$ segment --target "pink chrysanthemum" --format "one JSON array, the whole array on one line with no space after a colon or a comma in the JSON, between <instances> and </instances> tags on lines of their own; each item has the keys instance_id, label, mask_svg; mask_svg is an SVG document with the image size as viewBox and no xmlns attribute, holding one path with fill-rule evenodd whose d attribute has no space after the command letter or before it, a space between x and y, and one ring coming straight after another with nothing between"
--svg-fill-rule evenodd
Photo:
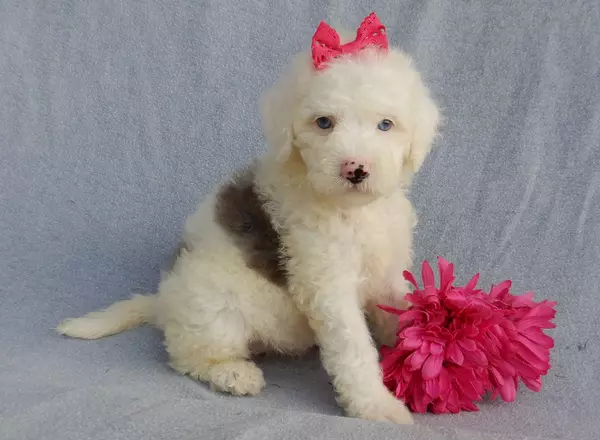
<instances>
[{"instance_id":1,"label":"pink chrysanthemum","mask_svg":"<svg viewBox=\"0 0 600 440\"><path fill-rule=\"evenodd\" d=\"M421 290L411 272L404 272L404 276L416 289L405 297L412 304L408 310L399 310L385 306L379 306L384 310L399 316L398 340L395 347L381 347L381 363L385 385L416 412L456 413L461 410L478 411L475 401L480 401L488 391L494 397L499 394L505 401L514 401L519 378L530 390L539 391L541 387L541 377L549 371L549 349L553 347L553 340L543 333L543 329L555 327L551 322L554 317L556 303L545 301L535 304L532 293L514 297L510 292L510 280L493 287L489 294L477 289L478 274L462 287L454 286L454 266L439 257L440 286L436 288L433 270L426 260L422 267L423 288Z\"/></svg>"}]
</instances>

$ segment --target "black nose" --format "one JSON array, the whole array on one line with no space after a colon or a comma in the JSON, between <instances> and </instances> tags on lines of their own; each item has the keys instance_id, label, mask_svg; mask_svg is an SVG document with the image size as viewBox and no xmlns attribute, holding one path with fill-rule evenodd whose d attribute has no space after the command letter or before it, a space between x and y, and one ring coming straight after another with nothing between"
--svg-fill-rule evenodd
<instances>
[{"instance_id":1,"label":"black nose","mask_svg":"<svg viewBox=\"0 0 600 440\"><path fill-rule=\"evenodd\" d=\"M369 174L368 172L364 171L362 166L359 166L361 167L355 169L352 174L346 177L347 180L354 184L358 184L362 182L366 179L368 178Z\"/></svg>"}]
</instances>

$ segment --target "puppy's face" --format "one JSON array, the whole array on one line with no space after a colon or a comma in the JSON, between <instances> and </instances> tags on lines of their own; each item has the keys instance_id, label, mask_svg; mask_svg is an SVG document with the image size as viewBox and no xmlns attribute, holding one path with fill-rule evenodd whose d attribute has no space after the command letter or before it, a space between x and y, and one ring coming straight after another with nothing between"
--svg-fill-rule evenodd
<instances>
[{"instance_id":1,"label":"puppy's face","mask_svg":"<svg viewBox=\"0 0 600 440\"><path fill-rule=\"evenodd\" d=\"M375 50L367 50L352 57L335 60L326 70L316 72L299 59L289 78L274 89L266 103L265 124L270 142L282 160L302 161L301 171L313 190L323 196L356 200L368 200L389 194L410 181L410 176L417 171L427 154L435 136L439 117L437 110L418 74L412 67L408 58L400 52L380 53Z\"/></svg>"}]
</instances>

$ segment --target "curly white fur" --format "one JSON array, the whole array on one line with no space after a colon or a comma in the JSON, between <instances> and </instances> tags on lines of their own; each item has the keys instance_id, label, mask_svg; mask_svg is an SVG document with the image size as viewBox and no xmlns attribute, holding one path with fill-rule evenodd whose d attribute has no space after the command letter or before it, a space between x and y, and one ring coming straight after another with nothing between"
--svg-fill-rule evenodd
<instances>
[{"instance_id":1,"label":"curly white fur","mask_svg":"<svg viewBox=\"0 0 600 440\"><path fill-rule=\"evenodd\" d=\"M369 48L360 54L335 60L324 72L314 72L308 54L300 55L280 81L265 95L263 117L269 150L259 162L256 183L263 196L271 201L266 205L288 255L288 288L279 287L248 267L242 251L214 219L216 192L206 198L187 222L183 238L186 247L172 271L163 278L156 296L138 296L80 318L65 320L58 328L58 332L74 337L94 339L150 322L163 330L173 369L211 384L212 388L238 395L257 394L265 384L261 370L250 360L254 343L284 353L299 353L318 343L324 367L332 379L340 403L350 416L410 424L412 420L407 408L383 387L377 354L365 317L366 312L380 341L393 340L396 323L375 306L379 303L402 305L407 288L400 274L411 266L412 230L417 220L405 192L411 176L421 166L436 135L439 113L420 77L407 55L392 49L386 55ZM340 176L340 162L357 155L371 162L371 173L365 181L355 186ZM329 117L336 125L327 131L314 124L317 117ZM387 132L376 129L382 118L392 120L395 126Z\"/></svg>"}]
</instances>

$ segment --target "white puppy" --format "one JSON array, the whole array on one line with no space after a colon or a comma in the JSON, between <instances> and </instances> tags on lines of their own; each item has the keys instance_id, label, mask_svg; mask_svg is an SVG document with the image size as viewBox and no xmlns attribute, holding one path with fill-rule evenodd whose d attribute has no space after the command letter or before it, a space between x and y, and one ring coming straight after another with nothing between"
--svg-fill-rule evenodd
<instances>
[{"instance_id":1,"label":"white puppy","mask_svg":"<svg viewBox=\"0 0 600 440\"><path fill-rule=\"evenodd\" d=\"M397 322L376 307L380 303L401 306L408 289L402 278L402 271L411 267L412 230L417 220L405 192L412 174L420 168L436 135L439 112L407 55L393 49L382 51L375 47L366 47L350 55L331 59L326 69L316 70L308 53L300 55L280 81L265 95L263 116L269 149L264 157L213 191L186 222L180 253L172 269L164 277L155 296L137 296L77 319L69 319L60 324L57 331L73 337L95 339L148 323L163 329L173 369L211 384L212 388L237 395L257 395L265 384L261 370L250 360L253 351L268 349L283 353L301 353L317 343L324 367L331 377L340 402L350 416L411 424L411 416L405 406L388 392L382 382L377 350L371 338L365 313L379 342L393 341Z\"/></svg>"}]
</instances>

